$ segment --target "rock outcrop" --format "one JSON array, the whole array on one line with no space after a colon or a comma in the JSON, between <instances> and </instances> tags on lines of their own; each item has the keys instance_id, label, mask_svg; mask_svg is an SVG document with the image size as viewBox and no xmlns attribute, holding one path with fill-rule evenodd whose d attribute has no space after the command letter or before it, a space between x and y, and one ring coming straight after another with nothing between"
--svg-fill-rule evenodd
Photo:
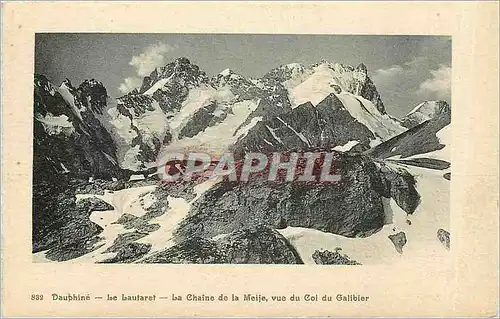
<instances>
[{"instance_id":1,"label":"rock outcrop","mask_svg":"<svg viewBox=\"0 0 500 319\"><path fill-rule=\"evenodd\" d=\"M105 253L117 253L114 257L106 259L101 263L130 263L135 261L139 259L149 252L151 248L151 244L146 244L135 242L137 240L147 235L147 233L143 233L136 231L132 232L121 234L117 237L112 246L106 249Z\"/></svg>"},{"instance_id":2,"label":"rock outcrop","mask_svg":"<svg viewBox=\"0 0 500 319\"><path fill-rule=\"evenodd\" d=\"M336 173L341 176L340 182L331 183L285 182L270 182L263 176L258 176L245 183L224 181L215 185L201 196L192 206L188 216L180 225L177 235L181 240L193 237L209 238L222 234L229 233L244 227L252 227L260 223L276 228L287 226L312 228L349 237L361 237L369 235L378 230L384 225L385 216L382 198L393 196L398 204L411 215L419 201L419 196L414 187L415 183L413 177L404 170L383 172L370 159L360 155L352 155L336 153L335 162Z\"/></svg>"},{"instance_id":3,"label":"rock outcrop","mask_svg":"<svg viewBox=\"0 0 500 319\"><path fill-rule=\"evenodd\" d=\"M250 228L245 228L210 239L198 237L192 237L141 261L145 263L193 263L208 264L219 263L242 264L299 264L303 263L299 255L283 236L276 231L268 227L260 225Z\"/></svg>"},{"instance_id":4,"label":"rock outcrop","mask_svg":"<svg viewBox=\"0 0 500 319\"><path fill-rule=\"evenodd\" d=\"M437 236L438 240L442 243L445 248L449 250L450 248L450 233L447 231L443 229L439 229L437 232Z\"/></svg>"},{"instance_id":5,"label":"rock outcrop","mask_svg":"<svg viewBox=\"0 0 500 319\"><path fill-rule=\"evenodd\" d=\"M89 198L81 200L77 202L74 193L74 188L60 182L58 183L54 181L49 184L41 185L36 189L38 193L33 199L33 252L48 250L46 254L47 258L52 260L61 261L68 260L82 256L96 249L99 241L98 235L102 232L102 228L88 219L92 211L102 211L111 210L114 208L102 200L95 198Z\"/></svg>"},{"instance_id":6,"label":"rock outcrop","mask_svg":"<svg viewBox=\"0 0 500 319\"><path fill-rule=\"evenodd\" d=\"M316 264L325 265L362 265L356 261L350 259L347 255L343 255L340 253L340 249L337 249L333 252L327 250L321 251L317 250L313 253L312 258Z\"/></svg>"},{"instance_id":7,"label":"rock outcrop","mask_svg":"<svg viewBox=\"0 0 500 319\"><path fill-rule=\"evenodd\" d=\"M401 254L403 253L403 247L406 245L407 241L406 234L403 232L398 232L397 234L389 235L388 237L392 242L397 252Z\"/></svg>"}]
</instances>

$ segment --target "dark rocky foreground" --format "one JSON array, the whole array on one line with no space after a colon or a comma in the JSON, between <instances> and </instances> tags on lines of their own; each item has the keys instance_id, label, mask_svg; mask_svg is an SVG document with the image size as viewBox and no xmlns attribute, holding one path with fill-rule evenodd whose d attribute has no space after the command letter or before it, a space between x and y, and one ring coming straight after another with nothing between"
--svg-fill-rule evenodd
<instances>
[{"instance_id":1,"label":"dark rocky foreground","mask_svg":"<svg viewBox=\"0 0 500 319\"><path fill-rule=\"evenodd\" d=\"M33 253L47 250L46 257L51 260L60 261L68 260L82 256L100 247L100 240L99 235L102 231L101 227L89 220L90 214L94 211L101 211L114 210L113 206L97 198L89 198L76 201L76 193L90 194L104 194L104 190L114 191L126 188L142 186L147 183L154 183L154 181L148 181L133 182L96 180L91 183L86 180L72 178L66 175L53 175L44 181L39 178L34 178L33 189L32 240L33 245L32 249Z\"/></svg>"},{"instance_id":2,"label":"dark rocky foreground","mask_svg":"<svg viewBox=\"0 0 500 319\"><path fill-rule=\"evenodd\" d=\"M275 230L265 226L261 225L254 227L241 229L216 239L210 239L199 237L192 237L172 247L155 254L141 261L144 263L187 263L210 264L218 263L245 264L303 264L302 260L296 251L288 242L284 237Z\"/></svg>"},{"instance_id":3,"label":"dark rocky foreground","mask_svg":"<svg viewBox=\"0 0 500 319\"><path fill-rule=\"evenodd\" d=\"M88 219L92 211L106 211L114 208L108 204L95 198L82 200L77 203L76 198L73 193L74 189L69 189L62 185L46 185L46 188L35 188L34 190L40 192L34 198L33 203L34 207L33 220L33 252L48 250L46 257L53 260L63 261L79 257L97 248L98 236L103 229Z\"/></svg>"},{"instance_id":4,"label":"dark rocky foreground","mask_svg":"<svg viewBox=\"0 0 500 319\"><path fill-rule=\"evenodd\" d=\"M106 249L105 253L116 253L116 256L106 259L101 263L128 263L133 262L139 259L149 252L151 248L151 244L145 244L134 242L137 240L147 235L149 232L143 232L136 231L127 233L123 234L120 234L113 244L113 245Z\"/></svg>"},{"instance_id":5,"label":"dark rocky foreground","mask_svg":"<svg viewBox=\"0 0 500 319\"><path fill-rule=\"evenodd\" d=\"M188 216L181 224L176 233L176 245L145 259L141 260L151 250L151 245L136 242L153 231L161 231L160 226L151 220L168 212L168 196L181 197L189 201L194 198L193 184L159 184L154 180L148 180L132 182L96 180L89 182L64 176L47 183L34 184L33 243L33 252L48 250L46 257L51 260L62 261L79 257L96 249L103 244L99 235L103 230L88 219L92 211L103 210L113 210L112 206L96 198L92 198L76 201L75 193L103 194L105 189L113 191L154 184L159 185L154 193L156 201L141 218L125 213L114 223L119 224L129 231L119 236L105 253L117 253L115 257L104 260L104 263L153 262L178 263L301 263L297 253L284 237L274 230L290 226L305 227L350 237L365 237L381 229L386 221L383 199L392 197L408 214L413 213L420 199L415 187L414 177L403 169L396 169L377 163L363 155L337 154L336 155L336 168L341 176L339 183L271 182L259 177L252 179L247 183L223 181L215 185L194 202ZM326 265L344 257L322 252L316 258Z\"/></svg>"}]
</instances>

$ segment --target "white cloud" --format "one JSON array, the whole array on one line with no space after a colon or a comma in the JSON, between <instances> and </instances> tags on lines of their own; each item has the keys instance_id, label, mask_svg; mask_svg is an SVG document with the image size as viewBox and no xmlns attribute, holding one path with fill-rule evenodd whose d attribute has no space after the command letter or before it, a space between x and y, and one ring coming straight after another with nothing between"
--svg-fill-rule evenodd
<instances>
[{"instance_id":1,"label":"white cloud","mask_svg":"<svg viewBox=\"0 0 500 319\"><path fill-rule=\"evenodd\" d=\"M129 64L130 65L136 68L137 75L143 77L150 74L154 69L165 64L165 54L174 50L176 48L171 46L160 42L160 43L152 45L146 48L144 52L136 56L133 56Z\"/></svg>"},{"instance_id":2,"label":"white cloud","mask_svg":"<svg viewBox=\"0 0 500 319\"><path fill-rule=\"evenodd\" d=\"M136 88L137 88L142 84L142 80L140 78L136 77L126 77L123 84L122 82L119 87L118 86L119 91L125 94L131 91Z\"/></svg>"},{"instance_id":3,"label":"white cloud","mask_svg":"<svg viewBox=\"0 0 500 319\"><path fill-rule=\"evenodd\" d=\"M445 99L449 98L451 91L451 67L443 65L441 65L438 69L430 71L433 76L420 84L417 93L422 94L427 94L431 93L435 94L439 98Z\"/></svg>"},{"instance_id":4,"label":"white cloud","mask_svg":"<svg viewBox=\"0 0 500 319\"><path fill-rule=\"evenodd\" d=\"M129 64L135 68L136 74L138 76L127 77L124 81L118 88L123 94L127 93L140 86L142 82L141 78L148 75L156 68L165 65L166 59L166 53L173 51L177 48L161 42L148 46L141 54L132 57Z\"/></svg>"},{"instance_id":5,"label":"white cloud","mask_svg":"<svg viewBox=\"0 0 500 319\"><path fill-rule=\"evenodd\" d=\"M418 56L416 57L415 57L410 61L404 63L404 65L410 68L412 68L425 67L428 62L428 58L425 56Z\"/></svg>"},{"instance_id":6,"label":"white cloud","mask_svg":"<svg viewBox=\"0 0 500 319\"><path fill-rule=\"evenodd\" d=\"M379 85L383 85L389 83L390 83L395 80L397 76L402 74L404 71L403 67L399 65L394 65L386 69L379 69L375 71L372 77L372 79L376 85L379 84Z\"/></svg>"}]
</instances>

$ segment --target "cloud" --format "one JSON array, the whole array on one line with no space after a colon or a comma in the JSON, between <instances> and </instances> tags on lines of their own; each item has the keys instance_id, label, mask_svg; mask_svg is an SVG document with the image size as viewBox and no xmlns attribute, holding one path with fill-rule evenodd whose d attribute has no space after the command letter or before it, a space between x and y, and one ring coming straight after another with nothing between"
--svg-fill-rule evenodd
<instances>
[{"instance_id":1,"label":"cloud","mask_svg":"<svg viewBox=\"0 0 500 319\"><path fill-rule=\"evenodd\" d=\"M396 98L407 95L408 99L429 100L438 99L449 100L451 91L451 67L447 64L440 64L435 62L424 56L418 56L408 61L385 68L376 70L371 77L377 88L383 97Z\"/></svg>"},{"instance_id":2,"label":"cloud","mask_svg":"<svg viewBox=\"0 0 500 319\"><path fill-rule=\"evenodd\" d=\"M420 84L417 93L420 94L435 94L439 98L443 99L447 99L450 97L451 89L451 67L444 65L440 65L438 69L430 70L432 77L427 79Z\"/></svg>"},{"instance_id":3,"label":"cloud","mask_svg":"<svg viewBox=\"0 0 500 319\"><path fill-rule=\"evenodd\" d=\"M424 66L428 63L428 58L424 56L418 56L416 57L415 57L410 61L404 63L405 66L411 68L416 68Z\"/></svg>"},{"instance_id":4,"label":"cloud","mask_svg":"<svg viewBox=\"0 0 500 319\"><path fill-rule=\"evenodd\" d=\"M394 65L386 69L379 69L375 71L372 77L372 80L377 84L384 85L388 83L390 83L394 81L396 77L404 73L404 69L402 66L398 65Z\"/></svg>"},{"instance_id":5,"label":"cloud","mask_svg":"<svg viewBox=\"0 0 500 319\"><path fill-rule=\"evenodd\" d=\"M142 84L142 80L140 78L136 77L126 77L123 84L122 82L119 87L118 86L119 91L125 94L131 91L136 88L137 88Z\"/></svg>"},{"instance_id":6,"label":"cloud","mask_svg":"<svg viewBox=\"0 0 500 319\"><path fill-rule=\"evenodd\" d=\"M142 82L141 78L148 75L156 68L165 65L166 59L166 54L177 49L178 48L164 43L160 42L159 43L151 45L144 49L143 52L138 55L133 56L128 64L135 68L136 76L128 77L120 85L118 88L123 94L127 93L140 86Z\"/></svg>"},{"instance_id":7,"label":"cloud","mask_svg":"<svg viewBox=\"0 0 500 319\"><path fill-rule=\"evenodd\" d=\"M133 56L129 64L130 65L136 68L137 75L143 77L150 74L154 69L165 64L165 54L174 50L176 48L160 42L146 48L144 52L136 56Z\"/></svg>"}]
</instances>

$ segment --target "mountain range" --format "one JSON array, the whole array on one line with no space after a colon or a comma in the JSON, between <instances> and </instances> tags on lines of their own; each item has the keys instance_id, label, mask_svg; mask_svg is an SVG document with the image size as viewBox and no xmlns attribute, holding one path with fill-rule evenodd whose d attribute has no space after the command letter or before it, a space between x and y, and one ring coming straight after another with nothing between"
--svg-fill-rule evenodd
<instances>
[{"instance_id":1,"label":"mountain range","mask_svg":"<svg viewBox=\"0 0 500 319\"><path fill-rule=\"evenodd\" d=\"M34 75L33 198L33 251L35 260L118 263L275 263L358 264L392 262L403 255L411 257L445 255L449 247L449 208L451 107L444 101L424 101L401 119L389 115L365 65L352 66L324 61L309 66L293 63L276 67L260 78L248 78L227 68L211 78L188 58L179 58L145 76L140 87L121 97L111 97L102 83L94 79L86 80L76 87L67 79L57 87L41 74ZM250 152L285 153L292 151L314 151L334 153L337 171L343 177L338 184L271 183L259 177L246 183L207 180L200 183L166 184L158 180L157 172L162 154L173 152L205 152L217 157L230 151L238 161Z\"/></svg>"}]
</instances>

